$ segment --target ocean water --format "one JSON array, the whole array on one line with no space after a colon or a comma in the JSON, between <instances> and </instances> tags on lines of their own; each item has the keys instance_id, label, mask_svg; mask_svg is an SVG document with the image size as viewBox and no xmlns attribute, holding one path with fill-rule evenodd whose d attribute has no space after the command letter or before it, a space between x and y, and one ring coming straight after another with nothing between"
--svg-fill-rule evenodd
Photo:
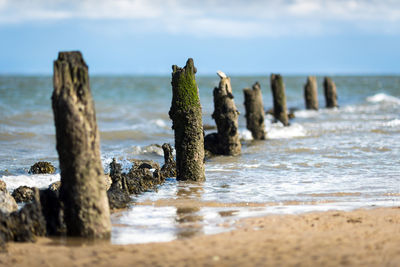
<instances>
[{"instance_id":1,"label":"ocean water","mask_svg":"<svg viewBox=\"0 0 400 267\"><path fill-rule=\"evenodd\" d=\"M303 88L306 76L290 76L284 77L289 108L296 108L295 117L288 128L273 122L270 116L266 117L267 141L253 141L245 125L242 88L250 87L255 81L259 81L262 89L265 109L273 107L268 77L232 77L232 85L236 105L241 113L239 123L242 140L242 155L237 157L219 156L206 161L206 182L200 184L178 182L174 179L169 179L155 192L147 192L139 196L133 196L133 202L128 210L112 214L113 229L112 242L118 244L164 241L204 234L216 233L232 229L239 218L272 214L288 214L335 209L344 210L382 206L400 206L400 76L338 76L333 78L337 86L339 109L324 110L322 82L323 77L318 77L320 111L304 111ZM170 77L124 76L98 77L91 77L92 94L94 98L101 139L102 162L107 173L110 160L114 157L121 161L126 170L130 167L128 159L134 158L154 160L163 164L162 150L156 144L167 142L174 144L173 133L168 113L172 97ZM58 159L55 147L55 131L51 107L52 77L0 76L0 178L6 182L10 192L21 185L35 186L43 188L60 179L59 174L49 175L28 175L29 167L37 161L50 161L58 168ZM213 111L212 91L220 79L216 77L197 77L203 111L203 124L214 124L211 115Z\"/></svg>"}]
</instances>

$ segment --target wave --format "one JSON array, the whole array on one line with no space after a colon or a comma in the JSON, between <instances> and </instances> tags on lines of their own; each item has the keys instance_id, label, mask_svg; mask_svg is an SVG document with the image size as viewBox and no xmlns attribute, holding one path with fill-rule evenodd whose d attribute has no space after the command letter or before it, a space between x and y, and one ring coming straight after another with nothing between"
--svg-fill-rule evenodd
<instances>
[{"instance_id":1,"label":"wave","mask_svg":"<svg viewBox=\"0 0 400 267\"><path fill-rule=\"evenodd\" d=\"M372 96L366 98L367 101L371 103L391 103L400 105L400 98L399 98L389 95L383 93L379 93Z\"/></svg>"},{"instance_id":2,"label":"wave","mask_svg":"<svg viewBox=\"0 0 400 267\"><path fill-rule=\"evenodd\" d=\"M307 132L302 125L296 123L292 123L290 126L286 127L284 126L280 123L276 123L274 124L268 125L266 126L267 138L270 139L286 139L299 137L303 137L307 135Z\"/></svg>"},{"instance_id":3,"label":"wave","mask_svg":"<svg viewBox=\"0 0 400 267\"><path fill-rule=\"evenodd\" d=\"M151 154L153 155L162 156L164 155L162 147L160 145L152 144L153 145L141 146L133 146L130 152L135 155L147 155Z\"/></svg>"},{"instance_id":4,"label":"wave","mask_svg":"<svg viewBox=\"0 0 400 267\"><path fill-rule=\"evenodd\" d=\"M314 110L297 110L299 111L295 111L295 114L294 112L296 118L311 118L316 117L321 114L318 111Z\"/></svg>"},{"instance_id":5,"label":"wave","mask_svg":"<svg viewBox=\"0 0 400 267\"><path fill-rule=\"evenodd\" d=\"M266 138L269 139L287 139L292 138L303 137L307 135L307 132L302 125L296 123L292 123L291 125L286 127L281 123L280 122L271 124L267 119L265 128L266 134ZM247 129L240 129L239 132L239 136L241 140L247 140L245 141L253 140L253 138L251 132Z\"/></svg>"},{"instance_id":6,"label":"wave","mask_svg":"<svg viewBox=\"0 0 400 267\"><path fill-rule=\"evenodd\" d=\"M32 175L27 174L23 175L7 176L2 176L0 179L2 180L6 183L7 189L7 190L12 191L20 186L24 186L23 185L31 187L38 187L36 188L42 189L46 188L52 183L60 180L60 174L42 174Z\"/></svg>"},{"instance_id":7,"label":"wave","mask_svg":"<svg viewBox=\"0 0 400 267\"><path fill-rule=\"evenodd\" d=\"M384 123L384 126L393 127L400 126L400 119L396 119L392 120L388 122Z\"/></svg>"},{"instance_id":8,"label":"wave","mask_svg":"<svg viewBox=\"0 0 400 267\"><path fill-rule=\"evenodd\" d=\"M253 140L252 133L247 129L240 129L239 132L239 136L240 140L247 140L245 141Z\"/></svg>"},{"instance_id":9,"label":"wave","mask_svg":"<svg viewBox=\"0 0 400 267\"><path fill-rule=\"evenodd\" d=\"M173 132L170 123L164 120L160 119L155 119L144 122L141 122L133 124L123 123L124 124L114 123L100 124L100 132L102 140L127 140L131 139L140 140L147 140L152 139L153 135L162 136L170 136Z\"/></svg>"},{"instance_id":10,"label":"wave","mask_svg":"<svg viewBox=\"0 0 400 267\"><path fill-rule=\"evenodd\" d=\"M161 145L155 144L144 146L133 146L124 152L122 157L120 152L115 152L118 154L112 153L107 153L103 154L101 159L102 163L105 173L109 173L109 165L114 157L121 166L123 172L128 172L132 166L132 162L131 160L135 158L140 159L144 158L140 156L144 156L148 159L159 161L156 159L160 158L163 163L163 158L164 154ZM175 150L173 150L173 154L175 157Z\"/></svg>"}]
</instances>

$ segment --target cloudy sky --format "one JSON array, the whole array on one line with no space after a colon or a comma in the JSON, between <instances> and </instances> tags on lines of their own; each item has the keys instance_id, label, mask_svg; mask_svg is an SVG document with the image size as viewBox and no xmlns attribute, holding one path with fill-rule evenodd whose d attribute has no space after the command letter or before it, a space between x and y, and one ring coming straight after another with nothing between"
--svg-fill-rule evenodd
<instances>
[{"instance_id":1,"label":"cloudy sky","mask_svg":"<svg viewBox=\"0 0 400 267\"><path fill-rule=\"evenodd\" d=\"M60 50L81 50L93 74L170 74L172 64L183 65L188 57L193 57L200 74L211 74L220 69L230 74L267 74L271 72L280 72L286 74L400 74L400 1L394 0L263 0L237 0L233 1L217 0L194 1L189 0L0 0L0 74L51 74L52 62Z\"/></svg>"}]
</instances>

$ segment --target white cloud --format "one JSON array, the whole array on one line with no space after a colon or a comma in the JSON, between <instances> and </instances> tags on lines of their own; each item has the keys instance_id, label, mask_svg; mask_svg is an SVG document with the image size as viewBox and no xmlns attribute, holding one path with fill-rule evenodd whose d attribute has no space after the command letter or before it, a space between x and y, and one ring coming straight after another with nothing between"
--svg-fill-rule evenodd
<instances>
[{"instance_id":1,"label":"white cloud","mask_svg":"<svg viewBox=\"0 0 400 267\"><path fill-rule=\"evenodd\" d=\"M109 20L134 21L137 26L134 30L165 32L176 34L186 34L202 36L250 37L257 36L284 36L296 34L307 35L315 35L334 31L338 32L345 31L349 28L363 31L378 32L384 29L390 29L385 31L392 34L400 34L400 1L392 0L293 0L241 0L237 1L215 0L196 1L186 0L71 0L0 0L0 24L23 23L39 21L49 21L69 19L77 19L99 21Z\"/></svg>"},{"instance_id":2,"label":"white cloud","mask_svg":"<svg viewBox=\"0 0 400 267\"><path fill-rule=\"evenodd\" d=\"M294 3L288 6L288 12L294 15L298 15L300 16L316 14L316 12L321 11L322 7L320 2L319 1L307 0L296 0Z\"/></svg>"},{"instance_id":3,"label":"white cloud","mask_svg":"<svg viewBox=\"0 0 400 267\"><path fill-rule=\"evenodd\" d=\"M7 5L7 0L0 0L0 10L5 7L6 3Z\"/></svg>"}]
</instances>

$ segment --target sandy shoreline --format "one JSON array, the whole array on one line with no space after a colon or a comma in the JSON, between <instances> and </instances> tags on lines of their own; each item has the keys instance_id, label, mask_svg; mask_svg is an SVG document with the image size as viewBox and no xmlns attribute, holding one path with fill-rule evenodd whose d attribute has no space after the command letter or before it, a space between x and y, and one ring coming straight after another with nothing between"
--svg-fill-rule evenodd
<instances>
[{"instance_id":1,"label":"sandy shoreline","mask_svg":"<svg viewBox=\"0 0 400 267\"><path fill-rule=\"evenodd\" d=\"M242 219L236 224L237 229L230 232L214 235L204 235L182 240L178 240L162 243L152 243L132 245L117 245L103 244L75 246L54 245L54 240L46 238L40 238L37 243L9 243L8 252L0 254L0 266L137 266L297 266L400 266L400 207L369 209L349 212L335 211L310 213L299 215L272 215L259 218Z\"/></svg>"}]
</instances>

